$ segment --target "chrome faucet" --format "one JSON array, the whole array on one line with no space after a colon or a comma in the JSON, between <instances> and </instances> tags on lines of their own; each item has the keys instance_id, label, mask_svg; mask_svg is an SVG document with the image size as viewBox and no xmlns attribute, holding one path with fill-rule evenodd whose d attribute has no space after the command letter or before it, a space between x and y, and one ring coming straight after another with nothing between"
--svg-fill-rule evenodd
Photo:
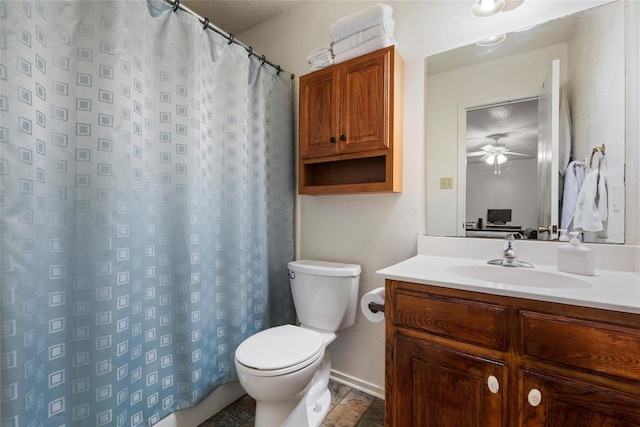
<instances>
[{"instance_id":1,"label":"chrome faucet","mask_svg":"<svg viewBox=\"0 0 640 427\"><path fill-rule=\"evenodd\" d=\"M515 238L513 233L508 233L505 237L503 245L503 255L501 259L496 259L488 261L488 264L505 266L506 267L525 267L530 268L534 266L528 262L519 261L516 255L515 244Z\"/></svg>"}]
</instances>

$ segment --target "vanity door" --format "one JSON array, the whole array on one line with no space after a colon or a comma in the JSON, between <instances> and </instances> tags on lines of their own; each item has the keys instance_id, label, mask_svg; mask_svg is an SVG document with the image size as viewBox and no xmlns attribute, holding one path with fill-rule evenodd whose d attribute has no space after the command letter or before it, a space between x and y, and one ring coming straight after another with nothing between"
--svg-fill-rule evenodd
<instances>
[{"instance_id":1,"label":"vanity door","mask_svg":"<svg viewBox=\"0 0 640 427\"><path fill-rule=\"evenodd\" d=\"M392 420L388 420L387 425L399 426L442 427L502 427L507 425L507 370L503 362L475 356L425 341L396 334L395 345L395 352L397 360L394 366L396 381Z\"/></svg>"},{"instance_id":2,"label":"vanity door","mask_svg":"<svg viewBox=\"0 0 640 427\"><path fill-rule=\"evenodd\" d=\"M523 427L565 427L569 426L584 427L636 427L640 425L640 402L637 397L620 391L595 385L565 377L527 370L519 370L519 376L520 418L518 426Z\"/></svg>"}]
</instances>

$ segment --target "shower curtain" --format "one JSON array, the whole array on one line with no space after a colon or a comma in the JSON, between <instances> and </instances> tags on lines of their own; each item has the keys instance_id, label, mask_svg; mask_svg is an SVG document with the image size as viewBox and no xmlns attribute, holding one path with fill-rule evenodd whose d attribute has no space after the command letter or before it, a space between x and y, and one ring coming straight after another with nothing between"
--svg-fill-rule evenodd
<instances>
[{"instance_id":1,"label":"shower curtain","mask_svg":"<svg viewBox=\"0 0 640 427\"><path fill-rule=\"evenodd\" d=\"M290 76L248 56L245 49L204 28L195 17L158 0L110 1L1 1L0 6L0 245L1 303L0 308L1 426L150 426L175 410L195 405L220 384L236 380L233 358L237 344L258 330L295 320L285 264L293 258L293 148Z\"/></svg>"}]
</instances>

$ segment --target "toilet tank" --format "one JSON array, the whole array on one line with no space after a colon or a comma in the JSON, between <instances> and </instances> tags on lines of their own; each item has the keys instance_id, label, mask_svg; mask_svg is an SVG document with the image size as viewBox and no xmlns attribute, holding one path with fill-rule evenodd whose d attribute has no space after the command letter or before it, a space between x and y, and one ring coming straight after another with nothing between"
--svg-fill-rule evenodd
<instances>
[{"instance_id":1,"label":"toilet tank","mask_svg":"<svg viewBox=\"0 0 640 427\"><path fill-rule=\"evenodd\" d=\"M294 303L299 321L304 326L327 331L339 331L350 326L354 323L356 313L361 265L309 260L288 262L290 282Z\"/></svg>"}]
</instances>

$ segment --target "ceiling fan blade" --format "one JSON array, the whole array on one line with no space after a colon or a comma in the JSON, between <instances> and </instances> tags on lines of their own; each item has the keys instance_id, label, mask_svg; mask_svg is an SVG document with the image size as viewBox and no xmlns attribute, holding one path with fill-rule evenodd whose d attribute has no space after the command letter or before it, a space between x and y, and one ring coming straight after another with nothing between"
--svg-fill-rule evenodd
<instances>
[{"instance_id":1,"label":"ceiling fan blade","mask_svg":"<svg viewBox=\"0 0 640 427\"><path fill-rule=\"evenodd\" d=\"M532 157L531 155L527 154L514 152L510 151L503 152L503 154L507 156L513 155L518 156Z\"/></svg>"},{"instance_id":2,"label":"ceiling fan blade","mask_svg":"<svg viewBox=\"0 0 640 427\"><path fill-rule=\"evenodd\" d=\"M494 145L488 144L481 147L480 148L482 151L491 153L495 151L497 147Z\"/></svg>"},{"instance_id":3,"label":"ceiling fan blade","mask_svg":"<svg viewBox=\"0 0 640 427\"><path fill-rule=\"evenodd\" d=\"M465 155L467 155L467 157L479 156L486 155L487 153L483 151L476 151L474 152L469 152Z\"/></svg>"}]
</instances>

